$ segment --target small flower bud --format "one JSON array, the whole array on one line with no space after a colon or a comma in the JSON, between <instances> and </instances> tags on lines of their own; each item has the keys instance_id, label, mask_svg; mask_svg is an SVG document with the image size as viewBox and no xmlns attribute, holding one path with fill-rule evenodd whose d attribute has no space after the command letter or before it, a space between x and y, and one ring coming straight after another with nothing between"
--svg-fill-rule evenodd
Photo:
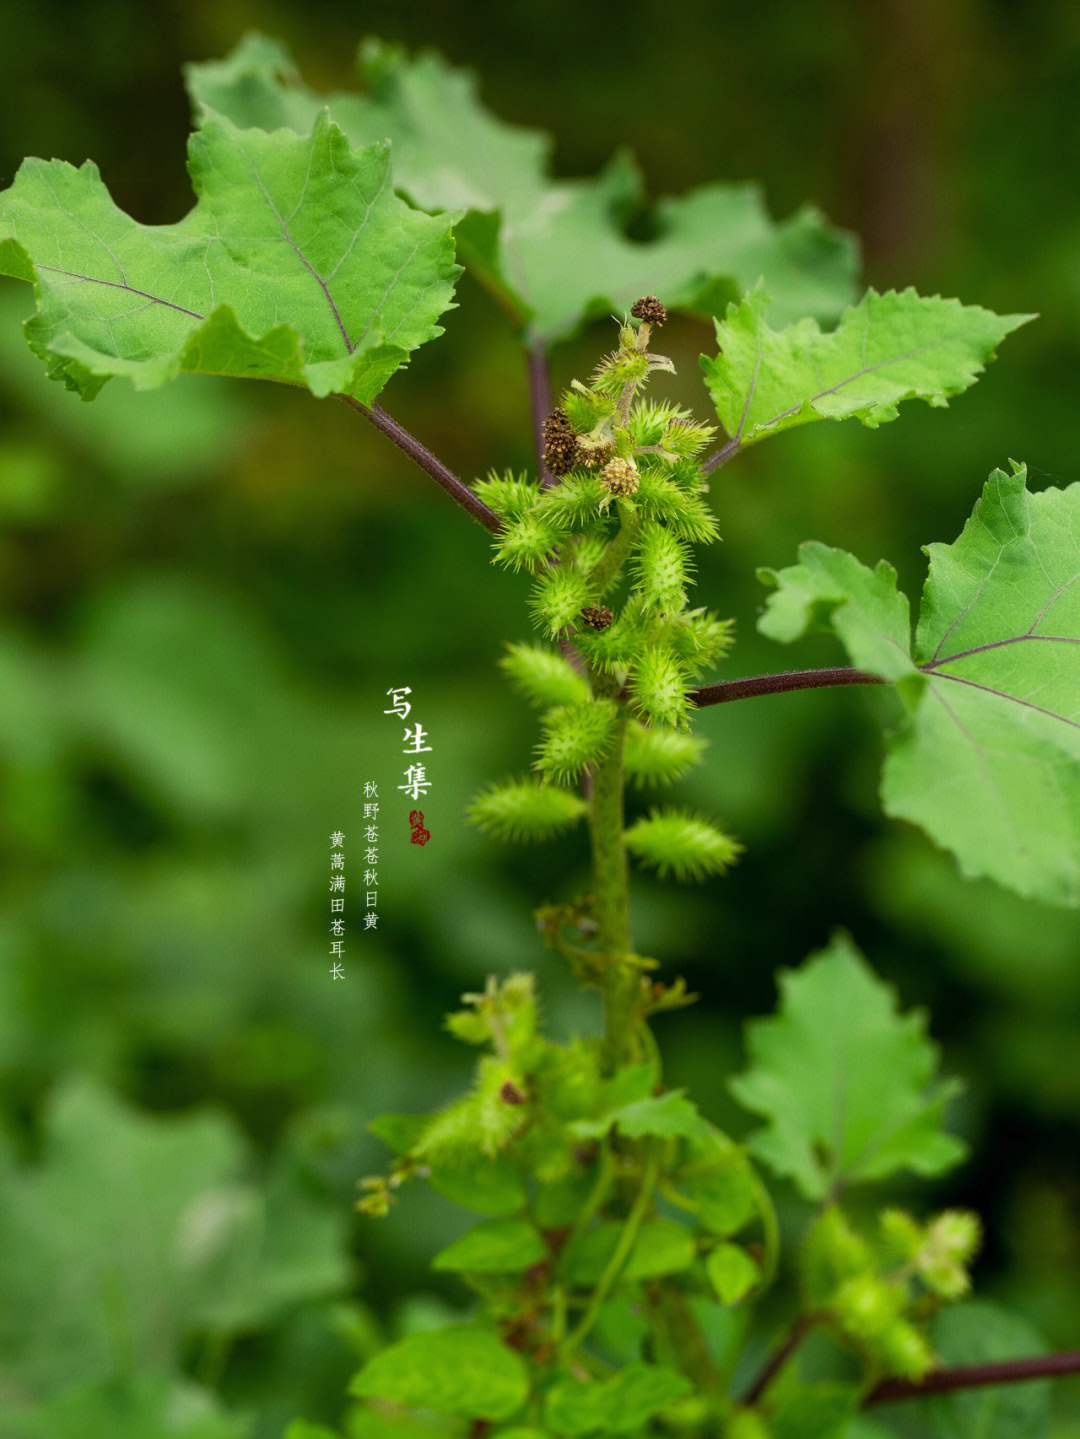
<instances>
[{"instance_id":1,"label":"small flower bud","mask_svg":"<svg viewBox=\"0 0 1080 1439\"><path fill-rule=\"evenodd\" d=\"M612 611L606 606L585 606L581 612L581 616L585 623L597 631L603 631L611 625L613 618Z\"/></svg>"},{"instance_id":2,"label":"small flower bud","mask_svg":"<svg viewBox=\"0 0 1080 1439\"><path fill-rule=\"evenodd\" d=\"M605 487L612 495L627 496L635 493L639 486L639 475L634 463L616 456L603 467L600 477Z\"/></svg>"},{"instance_id":3,"label":"small flower bud","mask_svg":"<svg viewBox=\"0 0 1080 1439\"><path fill-rule=\"evenodd\" d=\"M667 315L666 309L656 296L648 295L637 300L631 309L631 315L640 320L651 324L662 325L666 321Z\"/></svg>"},{"instance_id":4,"label":"small flower bud","mask_svg":"<svg viewBox=\"0 0 1080 1439\"><path fill-rule=\"evenodd\" d=\"M546 418L543 425L543 436L545 447L543 459L547 469L555 476L562 476L572 469L577 460L578 436L570 423L565 410L557 407Z\"/></svg>"}]
</instances>

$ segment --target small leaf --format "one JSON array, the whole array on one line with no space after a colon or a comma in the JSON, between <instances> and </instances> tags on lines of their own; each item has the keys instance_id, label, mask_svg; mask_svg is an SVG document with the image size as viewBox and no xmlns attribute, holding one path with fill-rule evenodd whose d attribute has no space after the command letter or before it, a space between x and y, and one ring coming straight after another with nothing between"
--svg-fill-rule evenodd
<instances>
[{"instance_id":1,"label":"small leaf","mask_svg":"<svg viewBox=\"0 0 1080 1439\"><path fill-rule=\"evenodd\" d=\"M691 1204L700 1224L715 1235L724 1237L735 1233L758 1213L758 1193L754 1175L743 1148L710 1124L705 1134L684 1139L680 1161L669 1179L677 1192Z\"/></svg>"},{"instance_id":2,"label":"small leaf","mask_svg":"<svg viewBox=\"0 0 1080 1439\"><path fill-rule=\"evenodd\" d=\"M875 977L848 938L839 934L828 949L810 958L800 971L780 971L781 1008L778 1016L749 1023L746 1040L753 1067L730 1082L732 1092L742 1105L768 1118L768 1126L751 1137L748 1147L781 1175L790 1176L806 1198L821 1200L836 1186L884 1178L906 1167L924 1175L939 1174L963 1157L964 1145L941 1131L943 1108L957 1083L933 1083L937 1062L936 1048L925 1036L925 1016L918 1012L899 1017L893 990Z\"/></svg>"},{"instance_id":3,"label":"small leaf","mask_svg":"<svg viewBox=\"0 0 1080 1439\"><path fill-rule=\"evenodd\" d=\"M445 1197L471 1211L492 1216L506 1216L518 1213L526 1204L527 1196L523 1177L517 1166L506 1154L501 1153L490 1158L481 1154L449 1164L433 1165L429 1178L432 1187Z\"/></svg>"},{"instance_id":4,"label":"small leaf","mask_svg":"<svg viewBox=\"0 0 1080 1439\"><path fill-rule=\"evenodd\" d=\"M765 613L757 624L761 634L787 644L809 632L818 616L831 625L845 647L853 664L893 682L917 674L910 656L910 620L907 598L896 590L896 571L883 560L871 571L851 555L816 542L807 542L799 546L799 564L781 571L761 570L758 577L778 587L767 599Z\"/></svg>"},{"instance_id":5,"label":"small leaf","mask_svg":"<svg viewBox=\"0 0 1080 1439\"><path fill-rule=\"evenodd\" d=\"M1080 905L1080 484L1029 494L1025 467L1014 465L1011 475L995 470L957 542L926 547L931 561L917 633L916 657L927 684L909 721L892 738L881 784L885 812L921 824L934 841L955 853L965 876L988 876L1026 896L1057 904Z\"/></svg>"},{"instance_id":6,"label":"small leaf","mask_svg":"<svg viewBox=\"0 0 1080 1439\"><path fill-rule=\"evenodd\" d=\"M462 1327L416 1333L377 1353L352 1380L348 1392L360 1397L374 1397L463 1417L496 1420L511 1417L526 1399L530 1388L528 1371L522 1358L484 1330Z\"/></svg>"},{"instance_id":7,"label":"small leaf","mask_svg":"<svg viewBox=\"0 0 1080 1439\"><path fill-rule=\"evenodd\" d=\"M625 1281L652 1278L683 1271L693 1263L695 1252L694 1238L686 1227L672 1220L656 1219L642 1224L620 1276ZM586 1286L596 1285L614 1254L622 1235L622 1225L615 1223L601 1223L585 1231L563 1253L563 1271L570 1282Z\"/></svg>"},{"instance_id":8,"label":"small leaf","mask_svg":"<svg viewBox=\"0 0 1080 1439\"><path fill-rule=\"evenodd\" d=\"M717 1245L708 1255L705 1264L707 1274L721 1303L728 1305L738 1303L761 1278L761 1272L757 1265L744 1248L731 1242Z\"/></svg>"},{"instance_id":9,"label":"small leaf","mask_svg":"<svg viewBox=\"0 0 1080 1439\"><path fill-rule=\"evenodd\" d=\"M487 1221L478 1225L439 1252L432 1261L432 1268L438 1270L470 1271L480 1273L512 1273L522 1271L547 1258L547 1249L539 1232L524 1219L510 1218Z\"/></svg>"},{"instance_id":10,"label":"small leaf","mask_svg":"<svg viewBox=\"0 0 1080 1439\"><path fill-rule=\"evenodd\" d=\"M699 1113L693 1102L687 1099L682 1091L671 1091L659 1096L649 1096L614 1112L613 1117L620 1132L629 1138L640 1138L650 1134L664 1139L685 1136L700 1137L708 1133L709 1126Z\"/></svg>"},{"instance_id":11,"label":"small leaf","mask_svg":"<svg viewBox=\"0 0 1080 1439\"><path fill-rule=\"evenodd\" d=\"M672 1370L635 1359L609 1378L584 1382L572 1377L557 1380L547 1392L543 1417L549 1429L571 1438L599 1431L607 1433L629 1433L641 1428L649 1418L692 1389L691 1381Z\"/></svg>"},{"instance_id":12,"label":"small leaf","mask_svg":"<svg viewBox=\"0 0 1080 1439\"><path fill-rule=\"evenodd\" d=\"M729 307L724 321L715 321L719 355L702 358L702 367L719 416L728 434L744 445L787 428L821 418L856 418L872 428L896 417L898 402L916 396L937 407L972 384L1002 338L1035 316L997 316L976 306L962 306L958 300L918 296L913 289L880 295L872 290L844 312L835 331L823 334L814 319L802 319L780 331L771 330L764 317L770 298L761 287Z\"/></svg>"}]
</instances>

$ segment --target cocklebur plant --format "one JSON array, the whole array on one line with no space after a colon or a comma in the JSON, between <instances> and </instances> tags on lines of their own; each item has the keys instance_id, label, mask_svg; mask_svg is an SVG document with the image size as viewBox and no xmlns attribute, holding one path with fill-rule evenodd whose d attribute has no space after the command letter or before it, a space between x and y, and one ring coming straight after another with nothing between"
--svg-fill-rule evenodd
<instances>
[{"instance_id":1,"label":"cocklebur plant","mask_svg":"<svg viewBox=\"0 0 1080 1439\"><path fill-rule=\"evenodd\" d=\"M252 36L224 61L188 69L197 125L188 154L197 203L179 224L146 228L115 208L94 167L28 160L0 201L0 270L33 283L38 307L25 333L51 375L88 400L114 375L149 389L189 371L274 380L345 400L405 451L493 536L497 564L530 573L536 642L509 647L502 668L541 717L532 770L478 794L470 818L495 839L535 841L585 823L593 857L588 888L540 907L541 936L603 1000L603 1032L557 1043L544 1033L535 976L483 977L446 1024L479 1054L471 1090L432 1115L386 1115L371 1125L396 1154L387 1174L362 1180L360 1209L385 1218L405 1182L422 1180L481 1218L433 1261L474 1296L461 1324L402 1336L373 1355L355 1379L347 1433L383 1438L432 1431L514 1439L644 1433L817 1439L890 1433L865 1407L919 1398L938 1433L964 1432L930 1395L1080 1367L1075 1355L1013 1360L1010 1322L994 1308L965 1300L980 1224L969 1212L868 1214L860 1193L904 1170L939 1176L964 1153L943 1123L955 1084L940 1080L922 1014L905 1014L843 933L799 970L781 972L779 1013L747 1027L748 1066L729 1087L763 1126L741 1145L706 1120L686 1094L666 1088L650 1018L694 999L633 944L629 860L683 882L724 873L741 848L713 817L665 804L626 824L624 787L672 784L705 758L692 724L697 708L810 686L891 684L907 714L889 742L882 792L887 813L917 822L962 868L1048 902L1080 904L1080 486L1030 493L1023 464L995 471L958 540L933 546L915 639L893 570L811 541L788 568L759 572L772 590L759 629L784 644L823 624L843 645L851 665L700 683L732 646L732 623L693 601L694 547L718 537L707 478L747 446L797 424L853 418L875 428L912 397L939 406L971 385L1004 336L1026 320L908 291L853 298L854 247L810 209L775 226L750 187L714 185L660 205L655 239L631 245L612 217L641 194L625 159L594 182L551 182L543 138L493 121L476 102L469 81L436 58L364 48L365 94L312 95L278 45ZM498 300L523 344L533 404L536 475L495 474L469 487L374 402L388 381L438 329L459 271L455 255ZM674 366L655 350L668 310L714 318L717 347L701 364L719 426L647 393L650 376ZM780 1338L756 1305L782 1271L781 1229L762 1171L785 1178L816 1213L790 1258L799 1278ZM616 313L617 346L553 404L546 373L551 348L593 317ZM1042 1395L980 1412L981 1433L1032 1433ZM808 1334L818 1338L818 1371L803 1376L794 1357ZM324 1439L331 1431L297 1420L291 1439Z\"/></svg>"}]
</instances>

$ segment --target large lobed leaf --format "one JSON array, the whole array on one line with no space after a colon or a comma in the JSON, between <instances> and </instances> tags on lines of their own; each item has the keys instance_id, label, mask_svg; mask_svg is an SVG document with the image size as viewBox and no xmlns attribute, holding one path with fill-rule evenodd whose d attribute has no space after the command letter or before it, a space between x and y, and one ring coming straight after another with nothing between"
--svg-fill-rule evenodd
<instances>
[{"instance_id":1,"label":"large lobed leaf","mask_svg":"<svg viewBox=\"0 0 1080 1439\"><path fill-rule=\"evenodd\" d=\"M811 957L801 970L780 972L781 1006L777 1016L751 1022L746 1030L751 1067L729 1084L739 1102L769 1122L749 1139L749 1149L781 1175L790 1176L807 1199L818 1200L851 1183L883 1179L905 1168L927 1175L941 1173L963 1156L963 1144L941 1131L943 1105L956 1088L955 1082L935 1082L937 1049L925 1036L925 1016L916 1011L900 1017L893 989L876 978L850 940L839 934L828 949Z\"/></svg>"},{"instance_id":2,"label":"large lobed leaf","mask_svg":"<svg viewBox=\"0 0 1080 1439\"><path fill-rule=\"evenodd\" d=\"M186 68L192 100L231 116L237 124L307 130L324 104L356 145L389 138L393 143L395 183L423 210L466 210L456 229L461 257L525 331L528 342L544 345L570 333L587 318L625 309L643 293L654 292L670 307L708 316L765 277L772 297L771 316L780 323L809 314L832 320L852 296L857 260L856 245L808 206L779 226L770 220L756 186L713 184L656 205L653 238L645 244L627 240L623 225L645 205L641 175L629 154L621 152L593 180L555 181L548 176L551 136L505 123L490 115L478 102L474 77L428 52L411 61L399 50L370 45L361 53L361 75L368 93L319 96L301 85L287 50L262 36L250 35L225 60Z\"/></svg>"},{"instance_id":3,"label":"large lobed leaf","mask_svg":"<svg viewBox=\"0 0 1080 1439\"><path fill-rule=\"evenodd\" d=\"M300 1175L282 1169L262 1190L243 1178L251 1163L242 1138L226 1118L210 1113L162 1118L134 1113L96 1085L73 1080L57 1089L47 1110L42 1163L5 1172L0 1190L0 1293L0 1337L8 1385L28 1396L81 1394L83 1386L112 1386L118 1409L151 1403L129 1386L131 1374L154 1372L177 1383L193 1336L259 1331L296 1306L342 1291L350 1280L343 1223L333 1207L313 1201ZM59 1421L53 1433L76 1433Z\"/></svg>"},{"instance_id":4,"label":"large lobed leaf","mask_svg":"<svg viewBox=\"0 0 1080 1439\"><path fill-rule=\"evenodd\" d=\"M719 355L702 357L702 367L720 419L727 433L744 445L796 425L823 418L856 418L871 428L895 418L899 401L918 396L934 406L946 405L948 397L969 388L1006 334L1035 317L1027 315L999 316L975 306L964 306L954 299L920 296L912 289L880 295L872 290L844 311L834 332L822 333L815 319L801 319L778 332L766 321L770 296L760 288L728 307L726 318L715 322Z\"/></svg>"},{"instance_id":5,"label":"large lobed leaf","mask_svg":"<svg viewBox=\"0 0 1080 1439\"><path fill-rule=\"evenodd\" d=\"M1010 474L995 470L957 542L926 546L930 562L916 638L916 658L928 683L910 722L892 738L883 776L882 793L886 812L921 824L938 843L954 851L969 877L987 875L1031 898L1080 905L1080 483L1031 495L1026 488L1026 467L1014 465Z\"/></svg>"},{"instance_id":6,"label":"large lobed leaf","mask_svg":"<svg viewBox=\"0 0 1080 1439\"><path fill-rule=\"evenodd\" d=\"M936 842L952 851L969 877L988 876L1026 896L1061 904L1080 905L1080 484L1031 494L1026 487L1026 468L1013 464L1011 474L995 470L958 541L925 547L930 560L912 663L908 656L906 600L895 591L895 572L881 562L873 572L849 555L814 543L801 546L799 565L762 576L777 586L759 626L773 638L790 642L824 616L841 640L854 664L897 684L913 711L890 740L881 789L886 812L919 823Z\"/></svg>"},{"instance_id":7,"label":"large lobed leaf","mask_svg":"<svg viewBox=\"0 0 1080 1439\"><path fill-rule=\"evenodd\" d=\"M385 144L356 150L322 110L307 135L239 129L225 117L209 114L190 142L188 163L198 203L175 225L143 226L116 208L91 161L77 169L61 161L26 160L0 202L0 271L35 283L39 312L25 326L31 346L47 362L52 376L91 399L110 376L127 375L138 388L153 388L185 370L304 384L320 397L337 392L369 403L414 348L441 332L435 321L449 307L456 273L449 217L436 219L415 211L393 193Z\"/></svg>"}]
</instances>

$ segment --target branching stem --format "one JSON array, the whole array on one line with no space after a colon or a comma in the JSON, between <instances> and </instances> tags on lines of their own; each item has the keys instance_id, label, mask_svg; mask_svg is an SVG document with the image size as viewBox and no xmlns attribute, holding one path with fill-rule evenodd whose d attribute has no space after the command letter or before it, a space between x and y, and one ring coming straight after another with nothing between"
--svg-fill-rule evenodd
<instances>
[{"instance_id":1,"label":"branching stem","mask_svg":"<svg viewBox=\"0 0 1080 1439\"><path fill-rule=\"evenodd\" d=\"M377 405L367 406L349 396L341 395L342 399L372 423L428 474L460 505L493 535L503 528L499 517L487 506L441 461L408 431Z\"/></svg>"},{"instance_id":2,"label":"branching stem","mask_svg":"<svg viewBox=\"0 0 1080 1439\"><path fill-rule=\"evenodd\" d=\"M818 1316L808 1312L799 1315L792 1323L782 1341L769 1357L762 1369L741 1402L748 1407L757 1403L769 1385L792 1356L803 1340L818 1321Z\"/></svg>"},{"instance_id":3,"label":"branching stem","mask_svg":"<svg viewBox=\"0 0 1080 1439\"><path fill-rule=\"evenodd\" d=\"M547 355L542 346L533 343L526 351L537 474L544 489L557 485L558 481L546 468L544 461L545 443L543 433L544 421L553 409Z\"/></svg>"},{"instance_id":4,"label":"branching stem","mask_svg":"<svg viewBox=\"0 0 1080 1439\"><path fill-rule=\"evenodd\" d=\"M894 1378L883 1380L864 1397L863 1407L972 1388L1049 1378L1080 1373L1080 1351L1065 1351L1053 1354L931 1371L919 1381Z\"/></svg>"},{"instance_id":5,"label":"branching stem","mask_svg":"<svg viewBox=\"0 0 1080 1439\"><path fill-rule=\"evenodd\" d=\"M652 1151L649 1155L640 1186L622 1229L615 1249L593 1291L588 1304L577 1325L567 1338L563 1347L564 1356L568 1358L592 1328L600 1309L617 1281L631 1252L641 1226L650 1208L660 1166L660 1156L657 1146L651 1146Z\"/></svg>"},{"instance_id":6,"label":"branching stem","mask_svg":"<svg viewBox=\"0 0 1080 1439\"><path fill-rule=\"evenodd\" d=\"M687 697L692 704L700 707L767 694L822 687L887 683L879 675L849 667L834 667L814 670L780 673L719 682L703 686L688 692Z\"/></svg>"}]
</instances>

